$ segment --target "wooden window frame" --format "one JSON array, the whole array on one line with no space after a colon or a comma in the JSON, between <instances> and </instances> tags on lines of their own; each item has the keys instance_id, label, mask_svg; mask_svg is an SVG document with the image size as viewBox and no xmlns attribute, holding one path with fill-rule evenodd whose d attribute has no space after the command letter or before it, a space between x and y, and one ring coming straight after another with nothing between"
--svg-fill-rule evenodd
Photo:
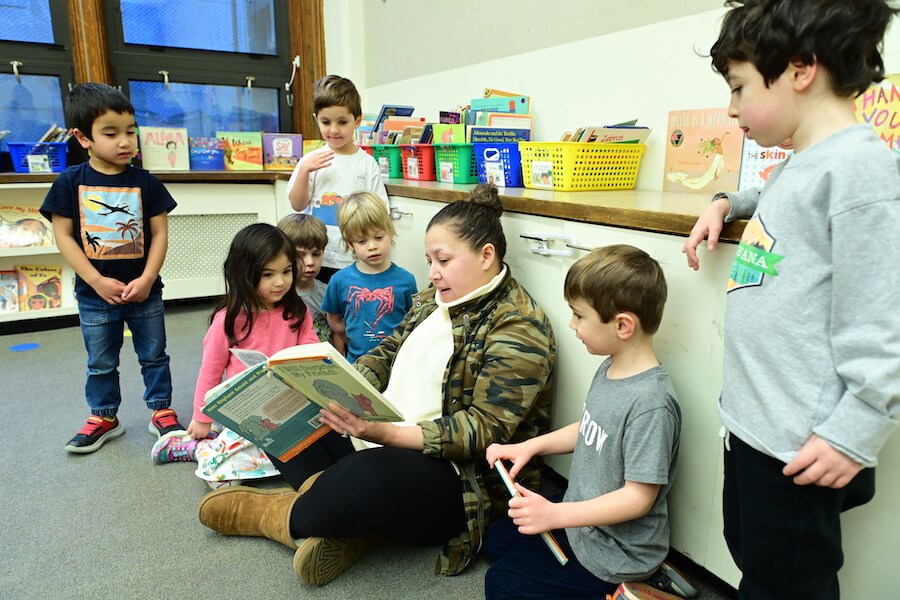
<instances>
[{"instance_id":1,"label":"wooden window frame","mask_svg":"<svg viewBox=\"0 0 900 600\"><path fill-rule=\"evenodd\" d=\"M316 139L320 136L312 114L312 84L325 74L324 17L323 0L286 0L289 35L289 57L299 55L301 66L295 78L292 91L294 99L293 107L289 108L295 129L307 139ZM104 8L104 0L68 0L75 80L79 83L91 81L115 84L112 71L108 46L107 23ZM159 79L158 71L164 67L157 66L150 77L130 71L122 74L132 78ZM278 70L279 90L284 91L283 85L290 77L290 67ZM153 67L146 67L147 73ZM256 80L254 84L263 85ZM172 72L177 73L177 66Z\"/></svg>"}]
</instances>

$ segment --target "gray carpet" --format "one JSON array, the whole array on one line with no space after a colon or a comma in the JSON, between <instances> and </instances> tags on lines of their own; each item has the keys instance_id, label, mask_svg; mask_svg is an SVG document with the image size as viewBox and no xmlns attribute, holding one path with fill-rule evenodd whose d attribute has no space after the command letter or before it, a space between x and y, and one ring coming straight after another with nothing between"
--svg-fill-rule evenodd
<instances>
[{"instance_id":1,"label":"gray carpet","mask_svg":"<svg viewBox=\"0 0 900 600\"><path fill-rule=\"evenodd\" d=\"M481 558L461 576L449 578L434 576L433 567L439 548L384 546L370 553L340 578L321 589L303 585L292 571L290 550L266 539L224 537L202 526L196 518L196 503L209 488L194 475L191 462L153 466L148 455L154 439L147 431L149 412L141 399L143 389L136 358L126 338L121 367L123 400L119 415L128 432L91 455L71 455L64 450L65 443L81 426L89 413L83 397L85 357L79 328L71 327L57 330L0 336L0 378L2 386L0 450L8 473L3 479L0 510L0 598L125 598L244 597L347 599L463 599L483 597L483 577L488 564ZM204 303L167 305L167 329L175 391L173 405L185 426L190 419L193 388L200 361L200 345L211 305ZM33 342L41 345L33 351L13 352L10 347ZM726 598L701 581L707 599Z\"/></svg>"}]
</instances>

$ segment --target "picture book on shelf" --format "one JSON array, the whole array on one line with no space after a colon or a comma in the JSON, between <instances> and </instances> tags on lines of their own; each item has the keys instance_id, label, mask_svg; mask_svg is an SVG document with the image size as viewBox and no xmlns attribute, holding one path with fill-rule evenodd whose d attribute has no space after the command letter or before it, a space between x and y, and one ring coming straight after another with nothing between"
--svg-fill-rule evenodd
<instances>
[{"instance_id":1,"label":"picture book on shelf","mask_svg":"<svg viewBox=\"0 0 900 600\"><path fill-rule=\"evenodd\" d=\"M530 141L531 135L530 129L513 128L490 126L473 126L469 128L467 141L471 143L516 143L522 141Z\"/></svg>"},{"instance_id":2,"label":"picture book on shelf","mask_svg":"<svg viewBox=\"0 0 900 600\"><path fill-rule=\"evenodd\" d=\"M778 146L767 148L761 146L752 139L745 139L743 146L738 189L743 190L758 187L763 187L773 169L780 163L787 159L793 152L791 148Z\"/></svg>"},{"instance_id":3,"label":"picture book on shelf","mask_svg":"<svg viewBox=\"0 0 900 600\"><path fill-rule=\"evenodd\" d=\"M484 88L483 93L483 98L510 97L525 98L525 108L524 113L530 113L530 96L525 95L513 92L504 91L492 88Z\"/></svg>"},{"instance_id":4,"label":"picture book on shelf","mask_svg":"<svg viewBox=\"0 0 900 600\"><path fill-rule=\"evenodd\" d=\"M885 76L883 81L872 85L862 94L855 99L855 110L858 122L871 125L879 137L895 152L900 153L900 74L891 74Z\"/></svg>"},{"instance_id":5,"label":"picture book on shelf","mask_svg":"<svg viewBox=\"0 0 900 600\"><path fill-rule=\"evenodd\" d=\"M12 205L0 205L0 248L32 247L45 246L54 246L53 232L51 224L41 215L37 206Z\"/></svg>"},{"instance_id":6,"label":"picture book on shelf","mask_svg":"<svg viewBox=\"0 0 900 600\"><path fill-rule=\"evenodd\" d=\"M485 122L477 124L497 127L501 127L513 129L524 129L533 130L533 118L531 114L493 113L495 112L485 113Z\"/></svg>"},{"instance_id":7,"label":"picture book on shelf","mask_svg":"<svg viewBox=\"0 0 900 600\"><path fill-rule=\"evenodd\" d=\"M373 124L373 136L383 129L383 122L390 117L407 117L412 115L415 107L403 105L383 105L380 110Z\"/></svg>"},{"instance_id":8,"label":"picture book on shelf","mask_svg":"<svg viewBox=\"0 0 900 600\"><path fill-rule=\"evenodd\" d=\"M728 116L726 108L711 109L669 111L666 142L665 167L663 187L664 191L698 192L713 193L720 191L737 191L744 135L736 119Z\"/></svg>"},{"instance_id":9,"label":"picture book on shelf","mask_svg":"<svg viewBox=\"0 0 900 600\"><path fill-rule=\"evenodd\" d=\"M461 112L455 111L439 111L439 123L444 124L459 124L463 123L463 116Z\"/></svg>"},{"instance_id":10,"label":"picture book on shelf","mask_svg":"<svg viewBox=\"0 0 900 600\"><path fill-rule=\"evenodd\" d=\"M26 311L59 308L61 304L61 289L62 267L58 265L16 265L18 289L18 305L19 311Z\"/></svg>"},{"instance_id":11,"label":"picture book on shelf","mask_svg":"<svg viewBox=\"0 0 900 600\"><path fill-rule=\"evenodd\" d=\"M138 128L142 168L153 171L190 170L188 143L188 133L186 128L160 127L142 126Z\"/></svg>"},{"instance_id":12,"label":"picture book on shelf","mask_svg":"<svg viewBox=\"0 0 900 600\"><path fill-rule=\"evenodd\" d=\"M224 140L217 137L191 137L189 140L189 161L191 170L216 171L220 171L225 169L224 158Z\"/></svg>"},{"instance_id":13,"label":"picture book on shelf","mask_svg":"<svg viewBox=\"0 0 900 600\"><path fill-rule=\"evenodd\" d=\"M10 270L0 270L0 313L18 312L18 276L16 271Z\"/></svg>"},{"instance_id":14,"label":"picture book on shelf","mask_svg":"<svg viewBox=\"0 0 900 600\"><path fill-rule=\"evenodd\" d=\"M224 156L225 170L263 170L262 145L262 133L260 132L216 131L216 137L223 139L223 150Z\"/></svg>"},{"instance_id":15,"label":"picture book on shelf","mask_svg":"<svg viewBox=\"0 0 900 600\"><path fill-rule=\"evenodd\" d=\"M321 435L317 412L335 402L363 419L375 422L397 422L403 420L399 412L328 342L288 347L267 358L259 352L234 350L235 355L250 367L212 389L207 395L203 412L214 420L239 432L255 444L284 460L296 455Z\"/></svg>"},{"instance_id":16,"label":"picture book on shelf","mask_svg":"<svg viewBox=\"0 0 900 600\"><path fill-rule=\"evenodd\" d=\"M433 124L432 129L434 143L464 143L466 136L465 134L466 126L462 124Z\"/></svg>"},{"instance_id":17,"label":"picture book on shelf","mask_svg":"<svg viewBox=\"0 0 900 600\"><path fill-rule=\"evenodd\" d=\"M626 126L614 125L612 126L590 126L582 128L578 138L569 141L588 143L645 143L651 132L650 128L641 126Z\"/></svg>"},{"instance_id":18,"label":"picture book on shelf","mask_svg":"<svg viewBox=\"0 0 900 600\"><path fill-rule=\"evenodd\" d=\"M472 98L470 105L472 111L495 112L505 113L528 114L529 110L529 102L526 96L493 96L484 98Z\"/></svg>"},{"instance_id":19,"label":"picture book on shelf","mask_svg":"<svg viewBox=\"0 0 900 600\"><path fill-rule=\"evenodd\" d=\"M303 155L303 139L301 134L285 133L264 133L262 134L263 150L263 164L264 170L283 170L292 171Z\"/></svg>"}]
</instances>

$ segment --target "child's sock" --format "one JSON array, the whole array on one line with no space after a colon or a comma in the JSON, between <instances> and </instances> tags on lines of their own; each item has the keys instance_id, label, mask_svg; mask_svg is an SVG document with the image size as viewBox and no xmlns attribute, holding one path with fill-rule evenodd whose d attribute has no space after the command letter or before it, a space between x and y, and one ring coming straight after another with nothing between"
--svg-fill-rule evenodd
<instances>
[{"instance_id":1,"label":"child's sock","mask_svg":"<svg viewBox=\"0 0 900 600\"><path fill-rule=\"evenodd\" d=\"M202 440L196 440L184 432L178 431L162 436L154 445L151 452L151 459L154 464L163 464L173 462L191 462L196 461L196 454L197 444Z\"/></svg>"}]
</instances>

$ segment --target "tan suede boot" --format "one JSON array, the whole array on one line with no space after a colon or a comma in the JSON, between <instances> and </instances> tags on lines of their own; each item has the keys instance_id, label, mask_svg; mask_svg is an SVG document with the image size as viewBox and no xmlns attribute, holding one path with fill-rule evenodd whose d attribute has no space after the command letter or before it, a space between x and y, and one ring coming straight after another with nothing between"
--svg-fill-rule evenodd
<instances>
[{"instance_id":1,"label":"tan suede boot","mask_svg":"<svg viewBox=\"0 0 900 600\"><path fill-rule=\"evenodd\" d=\"M272 489L261 489L244 486L235 486L214 491L204 496L198 506L198 518L206 526L225 535L266 537L293 549L297 549L296 541L291 537L289 526L291 510L299 494L290 488Z\"/></svg>"},{"instance_id":2,"label":"tan suede boot","mask_svg":"<svg viewBox=\"0 0 900 600\"><path fill-rule=\"evenodd\" d=\"M363 536L354 538L318 537L309 537L302 541L294 556L293 562L294 570L304 583L319 586L327 584L335 579L361 558L366 552L380 544L381 538L373 536Z\"/></svg>"}]
</instances>

